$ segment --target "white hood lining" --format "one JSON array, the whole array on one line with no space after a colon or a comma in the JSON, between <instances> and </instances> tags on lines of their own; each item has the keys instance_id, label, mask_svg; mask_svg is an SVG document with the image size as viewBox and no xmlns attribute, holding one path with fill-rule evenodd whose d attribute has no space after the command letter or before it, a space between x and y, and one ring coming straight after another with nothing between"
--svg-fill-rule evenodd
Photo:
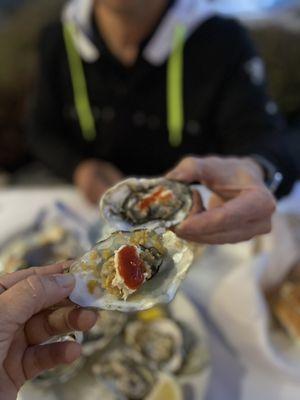
<instances>
[{"instance_id":1,"label":"white hood lining","mask_svg":"<svg viewBox=\"0 0 300 400\"><path fill-rule=\"evenodd\" d=\"M198 26L216 13L213 7L207 4L206 0L176 0L175 4L169 9L166 15L151 39L143 51L143 55L146 61L154 65L160 65L166 61L172 51L173 45L173 36L175 27L180 24L184 25L187 31L187 38L191 35ZM93 0L70 0L65 7L62 14L62 19L63 23L74 23L77 29L74 39L75 46L82 58L87 62L95 62L100 56L100 52L91 39L91 16L93 5Z\"/></svg>"}]
</instances>

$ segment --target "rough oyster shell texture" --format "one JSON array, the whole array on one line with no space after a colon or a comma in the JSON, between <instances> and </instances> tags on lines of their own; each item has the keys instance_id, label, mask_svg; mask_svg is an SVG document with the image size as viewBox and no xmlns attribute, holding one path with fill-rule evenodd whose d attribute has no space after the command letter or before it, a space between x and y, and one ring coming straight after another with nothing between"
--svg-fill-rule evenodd
<instances>
[{"instance_id":1,"label":"rough oyster shell texture","mask_svg":"<svg viewBox=\"0 0 300 400\"><path fill-rule=\"evenodd\" d=\"M113 389L117 390L120 394L124 395L126 399L137 400L142 400L150 393L157 379L157 375L156 371L147 365L144 361L143 357L132 349L123 346L105 354L97 363L93 365L92 370L95 376L103 382L104 380Z\"/></svg>"},{"instance_id":2,"label":"rough oyster shell texture","mask_svg":"<svg viewBox=\"0 0 300 400\"><path fill-rule=\"evenodd\" d=\"M192 192L189 186L185 184L164 178L146 179L130 178L113 187L104 194L100 203L100 211L103 217L110 226L116 230L125 230L163 227L168 228L176 225L183 221L187 216L192 208L193 200Z\"/></svg>"},{"instance_id":3,"label":"rough oyster shell texture","mask_svg":"<svg viewBox=\"0 0 300 400\"><path fill-rule=\"evenodd\" d=\"M181 329L175 322L168 318L162 318L151 322L133 321L126 327L125 334L125 340L128 345L134 348L145 357L149 363L156 369L157 369L172 373L176 372L181 368L183 361L183 338Z\"/></svg>"},{"instance_id":4,"label":"rough oyster shell texture","mask_svg":"<svg viewBox=\"0 0 300 400\"><path fill-rule=\"evenodd\" d=\"M107 239L97 244L93 249L71 265L70 272L74 274L76 279L76 284L70 298L74 303L84 307L88 307L96 309L113 310L125 312L131 312L149 309L158 304L164 303L168 303L173 300L182 281L184 279L193 260L193 253L184 241L180 240L173 232L169 231L158 234L148 231L135 231L133 232L116 232ZM160 238L160 241L166 250L158 273L149 280L144 283L141 288L125 300L121 300L103 288L99 273L103 264L103 260L107 252L116 251L125 245L131 242L133 235L136 239L141 235L141 240L145 240L145 235L155 235Z\"/></svg>"}]
</instances>

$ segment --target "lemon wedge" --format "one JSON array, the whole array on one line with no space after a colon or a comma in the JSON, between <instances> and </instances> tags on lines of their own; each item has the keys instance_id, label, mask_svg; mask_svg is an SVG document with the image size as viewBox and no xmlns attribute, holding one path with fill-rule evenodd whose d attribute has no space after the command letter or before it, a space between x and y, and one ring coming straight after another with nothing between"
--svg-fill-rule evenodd
<instances>
[{"instance_id":1,"label":"lemon wedge","mask_svg":"<svg viewBox=\"0 0 300 400\"><path fill-rule=\"evenodd\" d=\"M182 390L180 385L177 381L176 378L170 375L165 374L161 374L159 379L155 387L147 398L147 400L183 400L183 395Z\"/></svg>"},{"instance_id":2,"label":"lemon wedge","mask_svg":"<svg viewBox=\"0 0 300 400\"><path fill-rule=\"evenodd\" d=\"M139 312L138 315L138 319L139 319L145 322L151 322L158 319L166 317L166 312L164 308L162 307L157 306L148 310Z\"/></svg>"}]
</instances>

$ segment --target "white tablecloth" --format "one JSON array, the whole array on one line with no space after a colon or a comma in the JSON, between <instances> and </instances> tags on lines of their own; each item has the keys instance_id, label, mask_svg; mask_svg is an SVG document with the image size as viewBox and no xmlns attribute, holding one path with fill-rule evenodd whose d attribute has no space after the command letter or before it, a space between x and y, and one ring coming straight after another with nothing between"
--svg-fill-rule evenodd
<instances>
[{"instance_id":1,"label":"white tablecloth","mask_svg":"<svg viewBox=\"0 0 300 400\"><path fill-rule=\"evenodd\" d=\"M210 311L214 295L233 272L253 251L253 247L247 243L236 246L228 245L209 249L204 259L194 266L190 272L184 284L184 288L201 310L209 327L213 360L213 366L212 381L207 396L207 400L292 400L300 398L300 383L280 373L276 374L267 369L263 370L253 361L246 366L241 360L242 356L233 349L234 344L228 343L220 324L216 324ZM293 193L278 204L280 212L300 215L300 182L294 186Z\"/></svg>"}]
</instances>

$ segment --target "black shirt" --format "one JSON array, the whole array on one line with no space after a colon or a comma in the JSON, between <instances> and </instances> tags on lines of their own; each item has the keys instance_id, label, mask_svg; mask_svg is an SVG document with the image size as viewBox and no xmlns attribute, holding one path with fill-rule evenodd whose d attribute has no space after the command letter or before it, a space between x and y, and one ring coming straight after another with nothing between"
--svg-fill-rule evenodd
<instances>
[{"instance_id":1,"label":"black shirt","mask_svg":"<svg viewBox=\"0 0 300 400\"><path fill-rule=\"evenodd\" d=\"M185 122L182 145L177 148L170 147L167 125L166 98L166 62L159 66L153 65L144 59L141 51L135 64L131 67L125 67L110 53L99 33L93 36L101 50L101 57L94 63L83 62L85 75L97 129L97 138L91 143L86 142L83 137L76 112L70 73L61 24L53 25L44 32L40 48L40 76L35 104L30 123L29 142L35 155L60 176L70 179L79 162L88 158L98 158L113 163L126 175L160 175L186 155L193 154L202 155L215 154L240 156L258 154L269 160L283 173L285 178L278 194L283 194L289 191L295 178L295 172L286 148L283 122L265 93L265 83L255 81L255 77L246 67L258 57L245 30L234 20L216 16L202 23L187 40L184 51L184 100Z\"/></svg>"}]
</instances>

